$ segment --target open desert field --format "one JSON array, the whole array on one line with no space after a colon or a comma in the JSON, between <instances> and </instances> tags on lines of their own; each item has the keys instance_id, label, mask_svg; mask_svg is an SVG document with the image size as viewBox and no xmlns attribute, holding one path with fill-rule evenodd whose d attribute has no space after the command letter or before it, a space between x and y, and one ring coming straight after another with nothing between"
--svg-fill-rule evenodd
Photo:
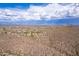
<instances>
[{"instance_id":1,"label":"open desert field","mask_svg":"<svg viewBox=\"0 0 79 59\"><path fill-rule=\"evenodd\" d=\"M69 56L73 55L75 56L79 55L79 26L1 26L0 29L0 55L7 56L7 55L10 56L18 55L19 56L61 56L65 55Z\"/></svg>"}]
</instances>

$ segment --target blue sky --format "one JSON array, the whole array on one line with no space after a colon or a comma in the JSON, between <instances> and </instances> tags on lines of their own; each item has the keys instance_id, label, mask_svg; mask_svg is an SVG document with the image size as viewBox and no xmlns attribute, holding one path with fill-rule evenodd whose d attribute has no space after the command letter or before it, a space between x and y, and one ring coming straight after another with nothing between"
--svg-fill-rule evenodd
<instances>
[{"instance_id":1,"label":"blue sky","mask_svg":"<svg viewBox=\"0 0 79 59\"><path fill-rule=\"evenodd\" d=\"M51 4L47 3L0 3L0 25L9 24L9 25L12 24L32 24L36 25L34 24L42 25L40 24L49 25L69 25L70 24L75 25L79 25L79 4L77 3L69 3L71 4L67 3L69 4L65 3L61 4L62 3L58 4L60 3L49 3Z\"/></svg>"},{"instance_id":2,"label":"blue sky","mask_svg":"<svg viewBox=\"0 0 79 59\"><path fill-rule=\"evenodd\" d=\"M43 6L47 5L49 3L0 3L0 8L29 8L30 5Z\"/></svg>"}]
</instances>

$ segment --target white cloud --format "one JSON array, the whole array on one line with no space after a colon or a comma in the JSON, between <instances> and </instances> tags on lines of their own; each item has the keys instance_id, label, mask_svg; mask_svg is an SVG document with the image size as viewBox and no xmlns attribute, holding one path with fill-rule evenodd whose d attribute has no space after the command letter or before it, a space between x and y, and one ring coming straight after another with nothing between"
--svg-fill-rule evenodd
<instances>
[{"instance_id":1,"label":"white cloud","mask_svg":"<svg viewBox=\"0 0 79 59\"><path fill-rule=\"evenodd\" d=\"M20 19L29 20L40 20L44 19L49 20L47 19L52 19L56 18L56 19L60 18L64 18L69 16L74 17L79 17L79 4L74 4L76 3L70 4L63 5L65 4L61 5L63 4L58 4L54 3L56 4L52 3L54 4L49 4L45 6L34 6L34 5L29 7L28 9L0 9L0 19L5 19L16 20Z\"/></svg>"}]
</instances>

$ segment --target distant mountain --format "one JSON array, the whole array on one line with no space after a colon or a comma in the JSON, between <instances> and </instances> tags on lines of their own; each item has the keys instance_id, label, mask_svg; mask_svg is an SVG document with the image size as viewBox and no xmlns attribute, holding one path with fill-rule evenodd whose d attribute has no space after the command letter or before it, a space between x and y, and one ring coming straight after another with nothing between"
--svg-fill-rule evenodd
<instances>
[{"instance_id":1,"label":"distant mountain","mask_svg":"<svg viewBox=\"0 0 79 59\"><path fill-rule=\"evenodd\" d=\"M62 19L57 19L45 20L18 20L14 21L8 20L0 20L0 25L79 25L79 18L66 18Z\"/></svg>"}]
</instances>

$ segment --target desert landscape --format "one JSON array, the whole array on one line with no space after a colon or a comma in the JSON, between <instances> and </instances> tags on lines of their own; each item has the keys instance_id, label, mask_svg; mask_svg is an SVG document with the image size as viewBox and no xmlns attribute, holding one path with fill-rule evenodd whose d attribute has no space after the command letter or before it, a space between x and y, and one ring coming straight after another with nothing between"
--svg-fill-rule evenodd
<instances>
[{"instance_id":1,"label":"desert landscape","mask_svg":"<svg viewBox=\"0 0 79 59\"><path fill-rule=\"evenodd\" d=\"M78 56L79 54L79 26L0 26L0 55L3 56Z\"/></svg>"}]
</instances>

